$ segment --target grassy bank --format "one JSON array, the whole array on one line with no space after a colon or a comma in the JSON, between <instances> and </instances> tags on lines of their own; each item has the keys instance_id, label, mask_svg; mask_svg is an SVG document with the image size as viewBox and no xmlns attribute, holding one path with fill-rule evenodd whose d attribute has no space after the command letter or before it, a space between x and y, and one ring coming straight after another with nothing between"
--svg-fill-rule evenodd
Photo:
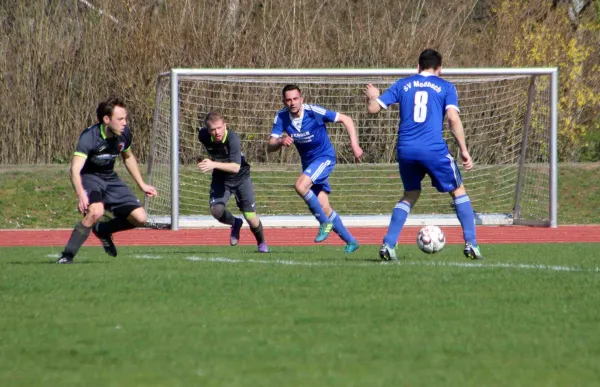
<instances>
[{"instance_id":1,"label":"grassy bank","mask_svg":"<svg viewBox=\"0 0 600 387\"><path fill-rule=\"evenodd\" d=\"M0 169L0 228L14 229L19 228L70 228L80 218L76 208L76 200L68 177L66 164L59 165L5 166ZM600 223L600 184L597 177L600 172L600 164L565 164L559 166L559 224L587 224ZM298 207L298 211L305 211L303 204L293 193L293 176L290 175L289 193L291 205ZM208 186L201 185L196 188L202 200L208 193ZM118 168L118 173L135 189L125 169ZM371 203L356 201L356 208L360 210ZM344 186L335 186L338 195L343 195ZM391 207L386 204L379 211L383 213L390 211ZM142 199L141 193L136 189L136 195ZM255 185L263 180L255 178ZM347 186L349 190L356 190L354 186ZM345 209L343 213L350 213L350 209ZM388 198L392 202L398 198ZM200 215L209 215L207 211Z\"/></svg>"}]
</instances>

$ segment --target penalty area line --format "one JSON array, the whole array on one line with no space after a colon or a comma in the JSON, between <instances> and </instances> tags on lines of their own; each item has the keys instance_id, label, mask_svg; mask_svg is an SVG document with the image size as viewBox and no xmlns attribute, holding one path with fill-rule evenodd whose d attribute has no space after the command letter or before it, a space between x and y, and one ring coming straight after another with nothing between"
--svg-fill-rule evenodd
<instances>
[{"instance_id":1,"label":"penalty area line","mask_svg":"<svg viewBox=\"0 0 600 387\"><path fill-rule=\"evenodd\" d=\"M511 269L538 270L568 272L600 272L600 267L597 267L588 269L570 266L532 264L491 263L487 264L476 262L436 262L401 261L394 263L381 262L380 265L415 266L444 267L474 268ZM343 263L312 262L276 259L272 260L242 259L236 259L224 257L209 257L190 256L182 258L191 261L225 263L242 263L279 265L302 266L325 267L358 266L373 266L374 263L351 263L347 262Z\"/></svg>"}]
</instances>

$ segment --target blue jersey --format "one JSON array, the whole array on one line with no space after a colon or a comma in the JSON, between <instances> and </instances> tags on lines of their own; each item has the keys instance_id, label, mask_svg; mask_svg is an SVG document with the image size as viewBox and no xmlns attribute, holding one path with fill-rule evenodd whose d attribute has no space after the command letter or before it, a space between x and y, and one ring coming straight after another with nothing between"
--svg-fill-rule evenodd
<instances>
[{"instance_id":1,"label":"blue jersey","mask_svg":"<svg viewBox=\"0 0 600 387\"><path fill-rule=\"evenodd\" d=\"M279 138L284 132L293 138L296 147L298 151L303 165L307 165L317 158L325 157L330 158L335 160L335 151L329 139L325 123L337 121L339 114L316 105L303 104L302 116L298 118L292 117L287 108L282 109L276 114L272 128L271 136Z\"/></svg>"},{"instance_id":2,"label":"blue jersey","mask_svg":"<svg viewBox=\"0 0 600 387\"><path fill-rule=\"evenodd\" d=\"M397 151L398 159L427 160L443 157L449 153L448 147L442 136L443 123L446 109L453 108L459 111L457 90L453 84L427 72L422 73L398 80L377 99L379 103L385 110L390 105L398 102L400 119L398 134Z\"/></svg>"}]
</instances>

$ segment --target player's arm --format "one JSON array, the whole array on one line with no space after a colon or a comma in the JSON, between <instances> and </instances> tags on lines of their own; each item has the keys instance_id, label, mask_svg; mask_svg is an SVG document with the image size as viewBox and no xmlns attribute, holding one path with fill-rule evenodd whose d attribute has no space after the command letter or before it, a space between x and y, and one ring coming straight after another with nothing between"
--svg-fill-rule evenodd
<instances>
[{"instance_id":1,"label":"player's arm","mask_svg":"<svg viewBox=\"0 0 600 387\"><path fill-rule=\"evenodd\" d=\"M139 170L139 166L131 148L127 148L121 155L125 166L128 171L140 188L146 195L150 197L157 196L157 192L156 188L145 183Z\"/></svg>"},{"instance_id":2,"label":"player's arm","mask_svg":"<svg viewBox=\"0 0 600 387\"><path fill-rule=\"evenodd\" d=\"M198 166L202 172L209 172L215 169L223 171L229 173L235 174L239 172L241 165L237 163L233 162L217 162L209 159L205 159L198 163Z\"/></svg>"},{"instance_id":3,"label":"player's arm","mask_svg":"<svg viewBox=\"0 0 600 387\"><path fill-rule=\"evenodd\" d=\"M282 146L289 147L293 142L293 138L289 136L283 136L283 125L281 121L277 115L276 115L273 123L271 135L268 142L267 147L267 152L275 152L281 149Z\"/></svg>"},{"instance_id":4,"label":"player's arm","mask_svg":"<svg viewBox=\"0 0 600 387\"><path fill-rule=\"evenodd\" d=\"M447 113L448 121L451 133L458 143L463 163L467 171L473 168L472 160L467 148L466 143L463 125L457 110L451 107L447 109Z\"/></svg>"},{"instance_id":5,"label":"player's arm","mask_svg":"<svg viewBox=\"0 0 600 387\"><path fill-rule=\"evenodd\" d=\"M242 162L241 141L238 136L233 133L231 133L227 144L229 152L229 162L218 162L208 159L202 160L198 165L198 166L202 172L209 172L215 169L228 173L235 174L239 172Z\"/></svg>"},{"instance_id":6,"label":"player's arm","mask_svg":"<svg viewBox=\"0 0 600 387\"><path fill-rule=\"evenodd\" d=\"M364 92L367 98L367 109L368 113L375 114L381 111L382 107L377 100L380 95L379 89L371 84L367 84L365 88Z\"/></svg>"},{"instance_id":7,"label":"player's arm","mask_svg":"<svg viewBox=\"0 0 600 387\"><path fill-rule=\"evenodd\" d=\"M84 166L86 161L87 155L77 152L76 152L72 159L70 170L70 176L73 188L78 198L78 207L79 211L83 214L85 213L89 205L89 200L86 193L82 183L81 175L81 171Z\"/></svg>"},{"instance_id":8,"label":"player's arm","mask_svg":"<svg viewBox=\"0 0 600 387\"><path fill-rule=\"evenodd\" d=\"M293 142L293 138L289 136L278 137L271 135L267 145L267 151L270 152L275 152L279 150L282 146L289 147Z\"/></svg>"},{"instance_id":9,"label":"player's arm","mask_svg":"<svg viewBox=\"0 0 600 387\"><path fill-rule=\"evenodd\" d=\"M363 152L363 151L359 144L357 132L352 118L344 114L339 113L336 122L340 122L345 128L348 133L350 140L351 146L353 153L359 162Z\"/></svg>"}]
</instances>

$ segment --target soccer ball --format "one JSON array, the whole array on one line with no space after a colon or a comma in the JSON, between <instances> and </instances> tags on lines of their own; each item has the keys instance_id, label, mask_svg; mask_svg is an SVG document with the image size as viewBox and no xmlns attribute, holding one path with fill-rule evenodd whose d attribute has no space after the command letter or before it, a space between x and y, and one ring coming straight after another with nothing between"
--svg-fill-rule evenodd
<instances>
[{"instance_id":1,"label":"soccer ball","mask_svg":"<svg viewBox=\"0 0 600 387\"><path fill-rule=\"evenodd\" d=\"M446 241L445 236L443 232L439 227L435 226L427 226L422 228L419 232L417 236L417 244L420 250L426 253L431 254L436 253L442 250L445 245Z\"/></svg>"}]
</instances>

